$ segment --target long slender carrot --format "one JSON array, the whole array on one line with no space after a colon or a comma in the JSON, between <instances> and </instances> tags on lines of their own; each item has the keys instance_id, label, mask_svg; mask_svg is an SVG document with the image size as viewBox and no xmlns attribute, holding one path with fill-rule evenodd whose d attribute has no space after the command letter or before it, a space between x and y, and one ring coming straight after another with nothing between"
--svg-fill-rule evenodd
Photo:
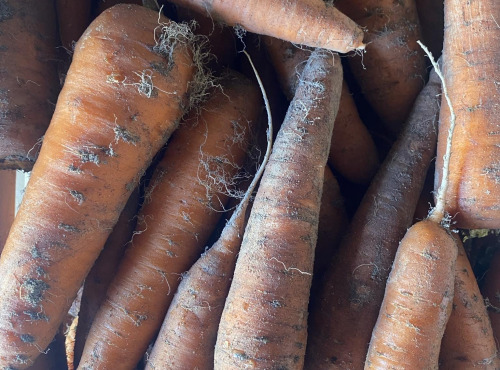
<instances>
[{"instance_id":1,"label":"long slender carrot","mask_svg":"<svg viewBox=\"0 0 500 370\"><path fill-rule=\"evenodd\" d=\"M438 141L436 166L435 189L439 188L443 171L445 149L447 145L446 134L451 120L456 122L452 143L447 193L443 195L445 199L444 211L451 215L458 228L500 228L500 214L498 206L500 195L500 163L498 159L500 155L498 120L500 113L498 76L500 76L500 51L497 46L500 42L500 2L493 0L473 1L445 0L445 27L443 56L443 73L448 89L446 97L451 103L451 110L448 104L442 104L440 119L442 127Z\"/></svg>"},{"instance_id":2,"label":"long slender carrot","mask_svg":"<svg viewBox=\"0 0 500 370\"><path fill-rule=\"evenodd\" d=\"M365 369L438 369L438 360L441 341L452 308L455 266L457 255L457 248L454 238L437 223L431 220L425 220L417 223L410 228L401 242L388 281L379 316L373 332L366 360Z\"/></svg>"},{"instance_id":3,"label":"long slender carrot","mask_svg":"<svg viewBox=\"0 0 500 370\"><path fill-rule=\"evenodd\" d=\"M457 236L458 255L455 270L454 294L452 311L444 333L439 360L440 369L463 370L474 368L491 369L500 369L500 363L489 317L473 271L469 262L467 255L459 238Z\"/></svg>"},{"instance_id":4,"label":"long slender carrot","mask_svg":"<svg viewBox=\"0 0 500 370\"><path fill-rule=\"evenodd\" d=\"M175 128L186 106L189 83L195 70L193 36L188 27L174 24L162 16L158 24L158 13L138 6L117 6L104 13L94 21L76 45L72 63L38 159L0 260L0 366L19 368L27 367L51 341L84 279L98 255L128 198L151 159Z\"/></svg>"},{"instance_id":5,"label":"long slender carrot","mask_svg":"<svg viewBox=\"0 0 500 370\"><path fill-rule=\"evenodd\" d=\"M56 60L56 48L58 41L55 6L52 0L28 1L2 0L0 10L0 169L16 169L31 170L40 147L39 143L49 124L59 89Z\"/></svg>"},{"instance_id":6,"label":"long slender carrot","mask_svg":"<svg viewBox=\"0 0 500 370\"><path fill-rule=\"evenodd\" d=\"M238 1L210 0L173 0L176 4L194 9L202 13L208 13L210 17L223 22L231 26L239 26L251 32L275 37L295 43L307 45L313 47L318 47L340 52L347 52L358 49L364 49L363 38L363 31L350 19L333 7L327 4L322 0L300 0L294 1L272 0L254 0L242 2Z\"/></svg>"},{"instance_id":7,"label":"long slender carrot","mask_svg":"<svg viewBox=\"0 0 500 370\"><path fill-rule=\"evenodd\" d=\"M328 368L335 369L362 368L373 327L375 324L384 293L385 283L399 243L412 221L415 208L424 182L426 170L430 163L434 153L437 136L437 120L439 105L437 96L440 91L440 81L433 73L428 83L417 99L406 126L399 139L394 145L368 189L354 217L325 278L322 291L311 317L306 363L307 369Z\"/></svg>"},{"instance_id":8,"label":"long slender carrot","mask_svg":"<svg viewBox=\"0 0 500 370\"><path fill-rule=\"evenodd\" d=\"M11 170L2 170L0 173L0 187L1 191L0 198L0 253L2 251L15 215L16 186L16 172Z\"/></svg>"},{"instance_id":9,"label":"long slender carrot","mask_svg":"<svg viewBox=\"0 0 500 370\"><path fill-rule=\"evenodd\" d=\"M137 188L131 195L112 232L109 236L98 258L95 262L85 280L78 315L78 323L75 327L74 339L74 350L73 363L78 367L87 336L97 311L105 298L106 292L112 280L115 275L126 247L129 243L136 225L137 220L136 215L138 210L139 200L139 191Z\"/></svg>"},{"instance_id":10,"label":"long slender carrot","mask_svg":"<svg viewBox=\"0 0 500 370\"><path fill-rule=\"evenodd\" d=\"M90 329L80 363L79 369L111 368L128 369L136 365L161 325L181 278L201 254L207 240L221 215L221 208L226 204L231 181L243 164L252 129L258 113L259 97L254 86L239 74L231 74L221 82L222 88L216 91L200 110L201 117L194 112L176 133L167 147L164 157L157 167L147 195L148 201L140 211L137 232L121 263Z\"/></svg>"},{"instance_id":11,"label":"long slender carrot","mask_svg":"<svg viewBox=\"0 0 500 370\"><path fill-rule=\"evenodd\" d=\"M301 82L276 139L272 153L259 187L245 232L232 283L220 322L215 351L215 369L226 369L247 367L300 369L303 365L307 332L307 308L312 276L314 252L316 242L323 177L334 121L340 97L342 70L338 57L318 51L312 54L304 71Z\"/></svg>"},{"instance_id":12,"label":"long slender carrot","mask_svg":"<svg viewBox=\"0 0 500 370\"><path fill-rule=\"evenodd\" d=\"M209 250L203 254L189 270L179 286L175 296L164 320L159 334L148 360L147 367L153 369L160 369L166 366L181 368L212 369L214 360L214 348L217 336L217 331L225 302L231 283L237 257L244 231L247 209L253 192L263 172L271 152L272 142L272 121L269 104L266 97L265 101L268 114L267 147L263 161L247 189L244 197L238 205L223 230L219 238ZM256 73L262 91L264 92L261 80Z\"/></svg>"},{"instance_id":13,"label":"long slender carrot","mask_svg":"<svg viewBox=\"0 0 500 370\"><path fill-rule=\"evenodd\" d=\"M360 184L368 183L373 177L379 166L379 158L375 144L366 127L361 120L347 84L343 83L340 105L334 126L332 137L332 144L330 148L329 162L339 173L352 182ZM288 99L292 99L300 79L300 76L311 51L306 49L301 49L288 42L270 37L263 37L269 55L278 76L281 87Z\"/></svg>"},{"instance_id":14,"label":"long slender carrot","mask_svg":"<svg viewBox=\"0 0 500 370\"><path fill-rule=\"evenodd\" d=\"M380 117L388 133L395 137L400 132L418 94L425 84L427 74L424 55L416 42L421 38L419 21L416 6L414 0L336 0L335 6L367 30L365 38L367 43L366 52L360 57L349 58L349 65L363 93L367 100Z\"/></svg>"}]
</instances>

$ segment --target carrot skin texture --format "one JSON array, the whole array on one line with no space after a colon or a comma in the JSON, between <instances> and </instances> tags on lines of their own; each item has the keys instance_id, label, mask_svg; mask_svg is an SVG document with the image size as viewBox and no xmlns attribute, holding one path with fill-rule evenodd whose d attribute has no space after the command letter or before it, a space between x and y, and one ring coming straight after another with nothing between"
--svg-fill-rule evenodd
<instances>
[{"instance_id":1,"label":"carrot skin texture","mask_svg":"<svg viewBox=\"0 0 500 370\"><path fill-rule=\"evenodd\" d=\"M19 356L27 358L29 363L50 343L91 266L97 257L129 196L152 157L160 148L175 128L183 111L189 81L194 71L190 46L178 42L169 61L152 51L155 44L153 33L158 24L158 13L140 7L118 6L98 17L77 44L72 63L38 159L0 260L0 366L22 368L26 365L17 363ZM149 69L155 88L149 95L139 91L136 83L141 81L135 72ZM152 68L166 66L168 62L172 69L164 76ZM171 27L178 27L164 18L160 19Z\"/></svg>"},{"instance_id":2,"label":"carrot skin texture","mask_svg":"<svg viewBox=\"0 0 500 370\"><path fill-rule=\"evenodd\" d=\"M201 254L206 242L221 216L221 209L229 197L210 180L211 176L226 175L222 180L229 181L243 164L251 131L250 120L255 122L257 110L252 108L259 104L259 96L255 87L239 75L232 75L222 82L222 90L217 90L202 108L200 118L194 113L182 125L168 144L164 157L156 168L147 196L151 201L146 202L139 214L138 233L134 237L106 294L106 298L96 315L88 336L79 366L80 369L126 369L134 367L138 362L161 325L181 278ZM214 186L209 191L205 186Z\"/></svg>"},{"instance_id":3,"label":"carrot skin texture","mask_svg":"<svg viewBox=\"0 0 500 370\"><path fill-rule=\"evenodd\" d=\"M137 220L135 217L138 211L139 199L139 189L137 188L131 195L112 232L109 236L99 256L95 262L85 280L78 315L78 322L74 336L74 357L73 362L76 368L80 361L86 339L96 313L105 297L107 289L116 273L118 266L126 247L131 240L132 236Z\"/></svg>"},{"instance_id":4,"label":"carrot skin texture","mask_svg":"<svg viewBox=\"0 0 500 370\"><path fill-rule=\"evenodd\" d=\"M425 178L425 174L434 154L437 132L437 121L439 102L437 96L440 91L440 81L434 72L429 82L417 99L414 108L400 137L396 142L373 180L352 220L348 230L323 281L323 288L311 313L309 336L305 369L331 369L362 368L372 330L375 324L384 293L386 279L391 267L399 242L412 222L414 212Z\"/></svg>"},{"instance_id":5,"label":"carrot skin texture","mask_svg":"<svg viewBox=\"0 0 500 370\"><path fill-rule=\"evenodd\" d=\"M423 220L412 226L405 235L399 246L389 278L377 322L374 328L366 360L365 369L438 369L439 350L445 327L451 312L453 299L455 266L458 250L455 240L449 232L433 221Z\"/></svg>"},{"instance_id":6,"label":"carrot skin texture","mask_svg":"<svg viewBox=\"0 0 500 370\"><path fill-rule=\"evenodd\" d=\"M449 171L449 184L447 188L445 209L453 218L458 228L483 228L496 229L500 228L500 214L498 206L500 195L500 161L500 135L499 124L500 108L499 102L500 54L500 28L497 23L500 18L500 2L493 0L475 1L445 0L445 28L443 56L443 73L449 96L456 118L456 124L453 136ZM444 99L441 110L436 166L435 189L439 189L448 128L450 124L450 110Z\"/></svg>"},{"instance_id":7,"label":"carrot skin texture","mask_svg":"<svg viewBox=\"0 0 500 370\"><path fill-rule=\"evenodd\" d=\"M0 9L0 169L14 169L31 170L37 154L40 148L39 143L47 128L54 110L53 105L56 101L59 88L56 59L56 47L58 43L55 6L52 0L26 1L2 0Z\"/></svg>"},{"instance_id":8,"label":"carrot skin texture","mask_svg":"<svg viewBox=\"0 0 500 370\"><path fill-rule=\"evenodd\" d=\"M445 330L441 346L441 352L439 358L439 368L445 370L464 370L473 368L486 369L500 369L500 363L489 317L473 271L464 248L460 239L455 237L458 248L458 255L455 270L453 308Z\"/></svg>"},{"instance_id":9,"label":"carrot skin texture","mask_svg":"<svg viewBox=\"0 0 500 370\"><path fill-rule=\"evenodd\" d=\"M500 351L500 248L493 257L488 271L484 279L484 283L481 289L484 297L489 304L488 311L492 327L493 333L497 346L497 350Z\"/></svg>"},{"instance_id":10,"label":"carrot skin texture","mask_svg":"<svg viewBox=\"0 0 500 370\"><path fill-rule=\"evenodd\" d=\"M303 74L303 81L299 86L276 139L273 150L259 187L245 232L234 275L219 327L215 352L215 369L229 369L250 366L262 368L302 369L307 333L307 307L312 275L314 252L316 242L324 169L327 159L333 125L340 97L342 71L339 58L317 51L312 54Z\"/></svg>"},{"instance_id":11,"label":"carrot skin texture","mask_svg":"<svg viewBox=\"0 0 500 370\"><path fill-rule=\"evenodd\" d=\"M232 1L222 0L174 0L173 2L179 5L194 9L202 13L207 13L216 20L221 21L230 26L240 25L248 31L259 34L271 36L292 42L309 46L323 48L344 53L357 49L363 49L363 31L350 19L340 12L334 7L328 6L321 0L302 0L290 2L261 0Z\"/></svg>"},{"instance_id":12,"label":"carrot skin texture","mask_svg":"<svg viewBox=\"0 0 500 370\"><path fill-rule=\"evenodd\" d=\"M417 96L425 84L427 74L424 56L423 52L416 42L421 38L418 16L414 0L340 0L335 2L335 6L367 30L365 38L367 43L366 52L362 57L349 58L349 65L365 97L381 119L387 132L395 138L402 129Z\"/></svg>"},{"instance_id":13,"label":"carrot skin texture","mask_svg":"<svg viewBox=\"0 0 500 370\"><path fill-rule=\"evenodd\" d=\"M373 140L360 118L356 107L347 85L344 80L342 90L340 104L332 135L332 143L330 147L329 163L343 176L350 181L359 184L367 184L374 176L380 164L377 150ZM300 76L310 54L310 50L301 49L291 43L266 36L263 39L270 58L278 76L279 81L283 91L289 100L293 98Z\"/></svg>"}]
</instances>

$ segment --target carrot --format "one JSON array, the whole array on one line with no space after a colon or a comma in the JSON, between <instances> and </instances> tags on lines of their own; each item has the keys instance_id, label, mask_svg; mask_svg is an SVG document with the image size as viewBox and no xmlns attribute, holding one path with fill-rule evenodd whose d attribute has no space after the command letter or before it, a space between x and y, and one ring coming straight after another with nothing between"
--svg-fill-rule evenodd
<instances>
[{"instance_id":1,"label":"carrot","mask_svg":"<svg viewBox=\"0 0 500 370\"><path fill-rule=\"evenodd\" d=\"M459 238L457 236L458 254L455 270L453 308L443 336L439 360L441 369L451 369L455 370L476 368L491 369L500 369L500 363L489 317L480 291L466 253Z\"/></svg>"},{"instance_id":2,"label":"carrot","mask_svg":"<svg viewBox=\"0 0 500 370\"><path fill-rule=\"evenodd\" d=\"M16 185L16 171L4 170L0 172L0 189L2 189L0 195L0 254L4 246L9 231L15 216Z\"/></svg>"},{"instance_id":3,"label":"carrot","mask_svg":"<svg viewBox=\"0 0 500 370\"><path fill-rule=\"evenodd\" d=\"M235 1L213 0L208 1L196 0L174 0L173 3L207 14L212 18L225 23L230 26L237 26L251 32L270 36L296 43L310 46L323 48L345 53L354 50L364 49L363 38L363 31L351 20L335 8L321 0L300 0L291 2L280 0L256 0L241 2Z\"/></svg>"},{"instance_id":4,"label":"carrot","mask_svg":"<svg viewBox=\"0 0 500 370\"><path fill-rule=\"evenodd\" d=\"M431 220L424 220L417 223L410 228L401 242L389 277L379 316L373 332L366 360L365 369L438 369L438 360L441 341L452 308L454 275L457 250L454 238L439 224Z\"/></svg>"},{"instance_id":5,"label":"carrot","mask_svg":"<svg viewBox=\"0 0 500 370\"><path fill-rule=\"evenodd\" d=\"M256 88L240 75L230 74L221 82L222 88L216 91L201 109L202 115L198 117L195 111L177 132L168 145L164 157L157 167L147 194L148 201L140 211L137 232L121 263L90 329L80 363L80 369L108 368L125 369L135 366L160 327L183 273L189 269L202 252L206 242L221 215L221 208L226 204L232 180L243 163L251 131L251 124L257 118L259 99Z\"/></svg>"},{"instance_id":6,"label":"carrot","mask_svg":"<svg viewBox=\"0 0 500 370\"><path fill-rule=\"evenodd\" d=\"M398 140L392 148L372 182L352 220L351 224L325 277L322 290L311 314L306 363L307 369L326 368L336 369L362 368L372 330L375 324L384 293L385 283L399 242L412 222L414 212L425 178L425 174L434 154L437 132L437 120L439 104L437 96L441 90L438 77L433 73L428 83L417 99L406 125Z\"/></svg>"},{"instance_id":7,"label":"carrot","mask_svg":"<svg viewBox=\"0 0 500 370\"><path fill-rule=\"evenodd\" d=\"M221 233L219 238L208 251L204 253L190 269L184 277L175 295L164 320L159 334L148 360L147 367L153 369L159 369L167 365L171 367L203 369L212 369L214 360L214 348L217 336L217 331L225 300L229 290L234 269L245 226L247 209L254 189L262 174L270 154L272 142L272 122L269 105L266 98L266 105L268 112L267 149L259 169L247 189L244 197L238 205ZM258 77L259 84L262 90L262 83Z\"/></svg>"},{"instance_id":8,"label":"carrot","mask_svg":"<svg viewBox=\"0 0 500 370\"><path fill-rule=\"evenodd\" d=\"M221 319L215 350L214 361L216 369L242 368L246 367L299 369L303 366L307 331L307 308L312 276L314 253L316 242L322 186L333 124L339 103L342 77L342 68L338 57L318 51L312 54L304 71L301 82L276 139L272 153L262 178L244 235L233 278Z\"/></svg>"},{"instance_id":9,"label":"carrot","mask_svg":"<svg viewBox=\"0 0 500 370\"><path fill-rule=\"evenodd\" d=\"M54 339L43 353L40 354L35 361L32 366L29 367L28 370L66 370L67 368L65 353L65 337L64 335L63 324L59 329Z\"/></svg>"},{"instance_id":10,"label":"carrot","mask_svg":"<svg viewBox=\"0 0 500 370\"><path fill-rule=\"evenodd\" d=\"M481 290L486 301L489 315L491 322L493 333L497 347L497 350L500 351L500 249L498 249L493 257L489 268L484 278L484 282Z\"/></svg>"},{"instance_id":11,"label":"carrot","mask_svg":"<svg viewBox=\"0 0 500 370\"><path fill-rule=\"evenodd\" d=\"M416 42L421 38L417 11L414 0L339 0L334 3L338 9L367 29L365 38L367 45L365 54L361 57L349 58L349 65L366 99L380 117L388 133L394 137L400 132L418 94L423 87L427 75L424 56Z\"/></svg>"},{"instance_id":12,"label":"carrot","mask_svg":"<svg viewBox=\"0 0 500 370\"><path fill-rule=\"evenodd\" d=\"M86 278L84 283L80 307L78 314L78 325L75 324L75 333L73 333L74 357L73 361L76 367L80 360L83 350L86 338L93 321L96 313L105 297L107 289L116 273L118 266L126 247L130 242L137 221L136 216L138 210L139 196L139 192L137 188L132 194L107 240L101 253Z\"/></svg>"},{"instance_id":13,"label":"carrot","mask_svg":"<svg viewBox=\"0 0 500 370\"><path fill-rule=\"evenodd\" d=\"M372 178L379 167L379 158L374 142L359 116L354 101L345 82L343 84L340 105L334 127L330 149L329 162L338 172L351 182L361 184L367 184ZM278 76L281 87L288 99L292 99L310 51L305 49L300 49L288 42L270 37L263 37L264 41L274 67Z\"/></svg>"},{"instance_id":14,"label":"carrot","mask_svg":"<svg viewBox=\"0 0 500 370\"><path fill-rule=\"evenodd\" d=\"M498 120L500 114L498 77L500 73L500 52L497 46L500 41L500 28L498 24L500 17L500 2L493 0L473 1L445 0L445 28L443 58L443 72L448 91L446 98L450 100L451 110L447 103L442 105L440 119L442 127L438 141L435 184L435 190L440 186L444 162L443 158L447 144L446 133L451 121L456 122L452 143L447 193L443 195L446 202L444 208L453 218L457 228L500 228L500 215L497 202L500 196L500 165L498 159L500 155Z\"/></svg>"},{"instance_id":15,"label":"carrot","mask_svg":"<svg viewBox=\"0 0 500 370\"><path fill-rule=\"evenodd\" d=\"M142 0L91 0L94 4L94 10L95 16L96 16L100 14L106 10L118 4L129 4L142 5Z\"/></svg>"},{"instance_id":16,"label":"carrot","mask_svg":"<svg viewBox=\"0 0 500 370\"><path fill-rule=\"evenodd\" d=\"M69 51L73 50L74 45L78 40L91 22L91 10L92 0L56 0L56 4L59 32L62 45Z\"/></svg>"},{"instance_id":17,"label":"carrot","mask_svg":"<svg viewBox=\"0 0 500 370\"><path fill-rule=\"evenodd\" d=\"M30 170L36 158L40 141L49 124L53 111L53 104L56 100L59 87L55 54L58 40L54 5L52 0L28 1L2 0L0 8L0 150L0 169L17 169Z\"/></svg>"},{"instance_id":18,"label":"carrot","mask_svg":"<svg viewBox=\"0 0 500 370\"><path fill-rule=\"evenodd\" d=\"M0 367L25 368L50 343L91 266L97 257L128 198L151 159L175 128L188 103L187 96L188 88L199 84L188 84L195 70L193 36L186 26L174 24L161 16L159 25L157 12L134 6L117 6L104 13L94 21L76 45L72 63L38 159L0 260Z\"/></svg>"}]
</instances>

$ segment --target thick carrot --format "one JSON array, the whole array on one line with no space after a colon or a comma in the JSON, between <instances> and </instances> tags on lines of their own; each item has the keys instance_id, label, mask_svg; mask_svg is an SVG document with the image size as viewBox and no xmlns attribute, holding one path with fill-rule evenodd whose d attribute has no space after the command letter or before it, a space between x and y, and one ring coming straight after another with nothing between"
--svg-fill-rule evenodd
<instances>
[{"instance_id":1,"label":"thick carrot","mask_svg":"<svg viewBox=\"0 0 500 370\"><path fill-rule=\"evenodd\" d=\"M377 170L380 163L376 147L367 129L362 122L348 87L344 81L339 110L335 121L330 149L329 162L338 172L351 182L365 184L371 180ZM300 49L288 42L270 37L263 37L269 55L278 76L279 81L283 91L290 101L293 97L301 74L310 53L308 49Z\"/></svg>"},{"instance_id":2,"label":"thick carrot","mask_svg":"<svg viewBox=\"0 0 500 370\"><path fill-rule=\"evenodd\" d=\"M39 143L49 124L59 89L59 82L57 74L56 51L58 40L55 6L52 0L26 1L2 0L0 4L0 163L0 169L16 169L31 170L40 147Z\"/></svg>"},{"instance_id":3,"label":"thick carrot","mask_svg":"<svg viewBox=\"0 0 500 370\"><path fill-rule=\"evenodd\" d=\"M337 0L334 6L367 29L365 39L367 43L366 53L359 57L349 58L349 65L363 93L367 100L380 117L388 133L395 137L400 132L418 94L425 84L427 74L424 56L416 41L421 38L418 16L414 0Z\"/></svg>"},{"instance_id":4,"label":"thick carrot","mask_svg":"<svg viewBox=\"0 0 500 370\"><path fill-rule=\"evenodd\" d=\"M137 232L121 263L90 329L80 363L79 369L111 368L128 369L136 365L161 325L181 278L201 254L207 240L221 215L221 208L226 204L231 183L244 161L252 126L258 114L259 96L256 88L240 75L231 74L221 82L222 88L215 91L210 100L200 108L201 117L194 112L176 133L167 147L164 157L157 167L147 194L148 201L140 211Z\"/></svg>"},{"instance_id":5,"label":"thick carrot","mask_svg":"<svg viewBox=\"0 0 500 370\"><path fill-rule=\"evenodd\" d=\"M207 13L212 18L232 26L242 27L251 32L270 36L296 43L310 46L323 48L345 53L357 49L364 49L363 38L363 31L352 21L334 7L327 4L322 0L300 0L294 1L272 0L231 1L219 0L173 0L176 4L194 9L202 13Z\"/></svg>"},{"instance_id":6,"label":"thick carrot","mask_svg":"<svg viewBox=\"0 0 500 370\"><path fill-rule=\"evenodd\" d=\"M438 369L439 350L445 327L451 312L453 299L455 264L457 256L457 247L454 239L448 231L432 220L425 220L417 223L410 228L401 242L388 280L384 298L371 340L364 369Z\"/></svg>"},{"instance_id":7,"label":"thick carrot","mask_svg":"<svg viewBox=\"0 0 500 370\"><path fill-rule=\"evenodd\" d=\"M16 186L16 171L8 170L0 171L0 187L1 191L0 196L0 253L2 251L15 215Z\"/></svg>"},{"instance_id":8,"label":"thick carrot","mask_svg":"<svg viewBox=\"0 0 500 370\"><path fill-rule=\"evenodd\" d=\"M147 367L153 369L161 369L166 365L178 368L209 369L213 368L214 358L214 351L220 319L226 298L231 284L231 280L244 231L247 209L254 189L259 181L271 152L272 138L272 120L269 105L266 98L266 105L268 112L267 149L259 169L249 185L244 197L237 206L223 230L219 238L208 251L204 253L189 270L179 286L164 320L159 334L148 360ZM262 90L262 84L259 77L259 83Z\"/></svg>"},{"instance_id":9,"label":"thick carrot","mask_svg":"<svg viewBox=\"0 0 500 370\"><path fill-rule=\"evenodd\" d=\"M307 310L318 224L323 179L333 125L340 98L342 70L338 56L318 51L312 54L304 71L302 79L279 132L258 190L245 232L232 283L220 322L215 351L215 369L222 369L250 367L300 369L303 365L307 332Z\"/></svg>"},{"instance_id":10,"label":"thick carrot","mask_svg":"<svg viewBox=\"0 0 500 370\"><path fill-rule=\"evenodd\" d=\"M139 191L137 188L131 195L112 232L109 236L105 244L103 249L86 278L83 289L80 307L78 314L78 326L75 325L75 333L73 333L74 349L73 363L78 366L87 336L95 315L105 297L107 289L116 273L118 266L126 247L129 243L136 225L139 199Z\"/></svg>"},{"instance_id":11,"label":"thick carrot","mask_svg":"<svg viewBox=\"0 0 500 370\"><path fill-rule=\"evenodd\" d=\"M440 369L463 370L474 368L489 369L500 369L500 363L489 317L473 271L469 262L467 255L459 238L457 236L458 255L455 270L455 276L453 306L452 312L446 327L441 347L441 352L439 357Z\"/></svg>"},{"instance_id":12,"label":"thick carrot","mask_svg":"<svg viewBox=\"0 0 500 370\"><path fill-rule=\"evenodd\" d=\"M500 112L499 98L500 52L498 46L500 42L500 2L493 0L474 1L454 0L445 0L445 28L443 56L443 73L448 91L447 97L453 109L443 102L440 117L441 126L438 144L436 167L435 189L439 189L443 168L445 149L447 145L446 134L451 121L455 121L455 132L453 136L447 192L444 196L446 203L444 208L453 218L457 228L500 228L500 214L498 204L500 196L500 153L498 119Z\"/></svg>"},{"instance_id":13,"label":"thick carrot","mask_svg":"<svg viewBox=\"0 0 500 370\"><path fill-rule=\"evenodd\" d=\"M83 281L103 246L129 196L152 157L160 148L175 128L187 104L186 95L195 67L193 60L192 34L186 26L174 24L161 16L159 25L157 13L138 6L117 6L104 13L94 21L76 45L72 63L38 159L0 260L0 366L19 368L27 367L40 352L50 343Z\"/></svg>"},{"instance_id":14,"label":"thick carrot","mask_svg":"<svg viewBox=\"0 0 500 370\"><path fill-rule=\"evenodd\" d=\"M497 350L500 351L500 249L498 249L491 261L491 263L487 273L484 278L484 282L481 290L486 300L489 315L496 344L497 344Z\"/></svg>"},{"instance_id":15,"label":"thick carrot","mask_svg":"<svg viewBox=\"0 0 500 370\"><path fill-rule=\"evenodd\" d=\"M437 120L439 104L440 81L433 73L429 82L417 99L406 126L399 139L394 145L368 189L354 217L325 278L322 291L311 315L306 364L308 369L327 368L335 369L362 368L373 327L375 324L384 293L385 283L399 243L412 221L414 212L425 178L425 174L434 154L437 132Z\"/></svg>"}]
</instances>

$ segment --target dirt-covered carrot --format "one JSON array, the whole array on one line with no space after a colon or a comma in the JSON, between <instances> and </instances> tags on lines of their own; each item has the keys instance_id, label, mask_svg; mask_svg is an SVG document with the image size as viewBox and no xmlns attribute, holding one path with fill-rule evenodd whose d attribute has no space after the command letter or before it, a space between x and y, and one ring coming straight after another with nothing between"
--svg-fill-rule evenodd
<instances>
[{"instance_id":1,"label":"dirt-covered carrot","mask_svg":"<svg viewBox=\"0 0 500 370\"><path fill-rule=\"evenodd\" d=\"M500 363L488 313L466 253L459 238L457 236L458 255L455 270L454 294L452 311L444 333L439 359L440 369L463 370L475 368L486 369L500 369Z\"/></svg>"},{"instance_id":2,"label":"dirt-covered carrot","mask_svg":"<svg viewBox=\"0 0 500 370\"><path fill-rule=\"evenodd\" d=\"M375 324L384 293L385 283L400 241L411 224L414 212L425 178L425 174L434 154L437 135L437 120L439 105L440 80L433 73L430 80L418 98L405 128L373 180L362 201L341 244L323 284L323 288L312 312L306 361L307 368L355 369L362 368L373 327Z\"/></svg>"},{"instance_id":3,"label":"dirt-covered carrot","mask_svg":"<svg viewBox=\"0 0 500 370\"><path fill-rule=\"evenodd\" d=\"M367 43L366 52L362 56L349 58L349 65L363 93L367 100L380 117L388 133L395 137L400 132L418 94L425 84L427 74L424 55L416 41L421 38L417 10L414 0L336 0L334 6L367 29L365 39Z\"/></svg>"},{"instance_id":4,"label":"dirt-covered carrot","mask_svg":"<svg viewBox=\"0 0 500 370\"><path fill-rule=\"evenodd\" d=\"M92 0L56 0L56 5L59 31L60 39L63 47L71 52L73 49L74 45L78 40L91 22L91 18Z\"/></svg>"},{"instance_id":5,"label":"dirt-covered carrot","mask_svg":"<svg viewBox=\"0 0 500 370\"><path fill-rule=\"evenodd\" d=\"M191 83L195 71L193 35L187 26L176 24L150 10L137 6L117 6L105 12L91 24L76 46L72 63L38 159L0 260L0 367L25 368L50 343L83 281L104 244L126 202L152 158L176 127L188 103L188 89L200 85Z\"/></svg>"},{"instance_id":6,"label":"dirt-covered carrot","mask_svg":"<svg viewBox=\"0 0 500 370\"><path fill-rule=\"evenodd\" d=\"M74 355L73 363L78 366L87 336L95 315L105 297L107 289L116 273L118 266L126 247L130 242L137 220L136 215L138 210L139 198L139 191L137 188L131 195L114 228L107 240L102 251L86 278L83 289L78 317L78 326L75 325L74 344Z\"/></svg>"},{"instance_id":7,"label":"dirt-covered carrot","mask_svg":"<svg viewBox=\"0 0 500 370\"><path fill-rule=\"evenodd\" d=\"M259 187L245 232L232 283L220 322L215 351L215 369L225 369L251 367L300 369L303 365L307 332L307 311L317 233L323 179L334 121L340 97L342 78L342 70L338 56L319 51L312 53L304 71L301 82L276 139L272 153Z\"/></svg>"},{"instance_id":8,"label":"dirt-covered carrot","mask_svg":"<svg viewBox=\"0 0 500 370\"><path fill-rule=\"evenodd\" d=\"M232 181L243 164L252 129L259 112L259 96L255 87L240 75L231 73L221 82L221 86L201 108L200 117L194 112L182 125L168 145L163 159L157 166L146 195L148 200L139 213L139 220L135 235L106 294L106 298L96 315L88 336L80 363L79 369L111 368L127 369L135 366L160 327L183 273L187 271L200 255L221 214L221 209L227 201Z\"/></svg>"},{"instance_id":9,"label":"dirt-covered carrot","mask_svg":"<svg viewBox=\"0 0 500 370\"><path fill-rule=\"evenodd\" d=\"M350 181L360 184L368 183L374 175L379 165L378 153L372 138L361 120L348 87L344 81L339 110L334 126L330 150L329 163L341 174ZM289 100L293 98L300 76L311 51L307 49L301 49L291 43L271 37L262 37L269 55L278 76L279 81L283 91Z\"/></svg>"},{"instance_id":10,"label":"dirt-covered carrot","mask_svg":"<svg viewBox=\"0 0 500 370\"><path fill-rule=\"evenodd\" d=\"M221 0L173 0L174 3L208 14L212 18L232 26L242 27L251 32L271 36L288 41L313 47L319 47L345 53L357 49L364 49L363 38L363 31L350 19L340 12L335 7L325 4L324 0L298 0L294 1L272 0L229 1Z\"/></svg>"},{"instance_id":11,"label":"dirt-covered carrot","mask_svg":"<svg viewBox=\"0 0 500 370\"><path fill-rule=\"evenodd\" d=\"M0 171L0 187L1 191L0 196L0 253L2 251L15 215L16 186L16 172L11 170Z\"/></svg>"},{"instance_id":12,"label":"dirt-covered carrot","mask_svg":"<svg viewBox=\"0 0 500 370\"><path fill-rule=\"evenodd\" d=\"M489 315L496 344L497 344L497 348L500 352L500 249L498 249L492 259L487 273L484 278L484 282L481 290L486 301Z\"/></svg>"},{"instance_id":13,"label":"dirt-covered carrot","mask_svg":"<svg viewBox=\"0 0 500 370\"><path fill-rule=\"evenodd\" d=\"M442 338L452 307L454 284L455 264L458 250L454 238L437 222L430 220L425 220L417 223L410 228L401 242L396 255L393 267L387 282L387 286L377 322L374 328L366 360L365 369L438 369L438 358Z\"/></svg>"},{"instance_id":14,"label":"dirt-covered carrot","mask_svg":"<svg viewBox=\"0 0 500 370\"><path fill-rule=\"evenodd\" d=\"M263 172L271 151L272 139L272 120L268 103L266 98L266 105L268 112L267 149L259 169L249 185L244 197L237 206L223 230L219 238L209 250L203 254L189 270L179 286L164 320L159 334L148 360L147 367L151 369L161 369L167 366L174 368L212 369L214 361L214 351L220 319L224 305L231 283L237 257L244 231L247 209L253 192ZM259 83L262 90L262 84L259 77Z\"/></svg>"},{"instance_id":15,"label":"dirt-covered carrot","mask_svg":"<svg viewBox=\"0 0 500 370\"><path fill-rule=\"evenodd\" d=\"M58 41L55 6L52 0L29 1L1 0L0 5L0 164L0 169L16 169L31 170L40 147L39 143L47 128L54 110L53 105L56 101L59 88L56 59L56 48Z\"/></svg>"},{"instance_id":16,"label":"dirt-covered carrot","mask_svg":"<svg viewBox=\"0 0 500 370\"><path fill-rule=\"evenodd\" d=\"M500 228L500 214L498 206L500 195L500 135L498 120L500 113L499 95L500 57L500 29L499 25L500 11L500 2L493 0L473 1L445 0L445 27L443 57L443 74L448 90L447 98L452 108L443 102L440 116L441 126L437 153L435 190L440 186L447 140L446 134L451 121L456 121L452 144L447 192L444 196L446 201L445 209L453 218L457 228Z\"/></svg>"}]
</instances>

